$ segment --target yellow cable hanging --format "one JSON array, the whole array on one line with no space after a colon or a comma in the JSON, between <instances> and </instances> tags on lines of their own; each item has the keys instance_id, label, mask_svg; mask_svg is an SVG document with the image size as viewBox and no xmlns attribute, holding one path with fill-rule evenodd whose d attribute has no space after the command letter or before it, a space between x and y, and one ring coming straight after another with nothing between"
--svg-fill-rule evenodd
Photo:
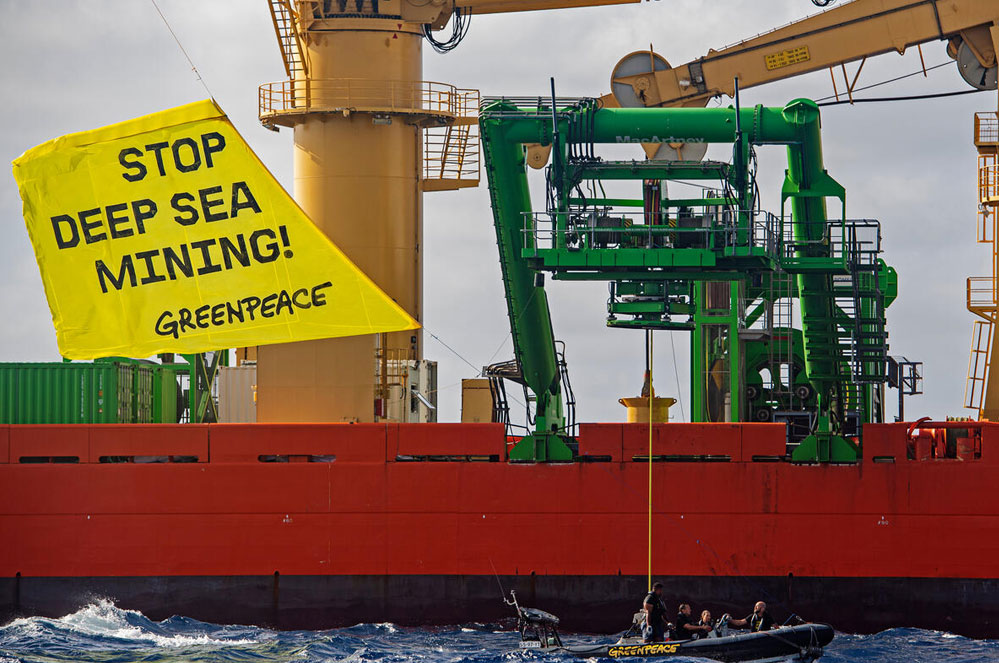
<instances>
[{"instance_id":1,"label":"yellow cable hanging","mask_svg":"<svg viewBox=\"0 0 999 663\"><path fill-rule=\"evenodd\" d=\"M648 407L649 416L648 461L648 591L652 592L652 451L653 429L653 406L654 402L653 375L653 339L651 330L646 330L647 358L648 393L649 400Z\"/></svg>"}]
</instances>

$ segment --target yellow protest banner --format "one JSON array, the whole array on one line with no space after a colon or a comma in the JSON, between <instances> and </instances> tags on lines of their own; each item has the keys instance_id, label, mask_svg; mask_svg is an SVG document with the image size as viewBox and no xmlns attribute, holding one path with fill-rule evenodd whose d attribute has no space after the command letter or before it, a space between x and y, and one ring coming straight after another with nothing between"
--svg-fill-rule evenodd
<instances>
[{"instance_id":1,"label":"yellow protest banner","mask_svg":"<svg viewBox=\"0 0 999 663\"><path fill-rule=\"evenodd\" d=\"M91 131L60 137L29 150L12 164L23 202L23 213L42 277L62 356L73 359L119 356L145 357L160 352L196 353L215 349L414 329L420 326L369 279L317 228L271 175L213 101L203 101Z\"/></svg>"}]
</instances>

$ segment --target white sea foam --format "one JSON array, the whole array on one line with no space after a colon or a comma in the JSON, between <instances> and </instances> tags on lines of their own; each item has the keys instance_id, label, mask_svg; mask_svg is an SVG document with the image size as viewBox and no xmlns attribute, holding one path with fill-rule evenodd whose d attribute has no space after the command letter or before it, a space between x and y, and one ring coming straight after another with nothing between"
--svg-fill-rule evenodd
<instances>
[{"instance_id":1,"label":"white sea foam","mask_svg":"<svg viewBox=\"0 0 999 663\"><path fill-rule=\"evenodd\" d=\"M108 599L99 599L74 613L58 619L51 619L35 617L18 619L11 623L5 628L16 628L27 629L29 633L41 632L44 625L57 629L66 629L81 635L109 638L145 643L170 648L206 646L219 647L243 646L258 644L254 639L217 639L204 634L197 635L163 634L152 632L130 622L129 617L136 621L147 619L140 612L118 608Z\"/></svg>"}]
</instances>

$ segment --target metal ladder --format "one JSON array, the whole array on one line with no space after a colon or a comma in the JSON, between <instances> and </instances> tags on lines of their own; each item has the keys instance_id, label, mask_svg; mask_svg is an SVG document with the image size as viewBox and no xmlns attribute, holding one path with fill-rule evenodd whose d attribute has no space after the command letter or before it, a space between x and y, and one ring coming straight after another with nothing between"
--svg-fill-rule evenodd
<instances>
[{"instance_id":1,"label":"metal ladder","mask_svg":"<svg viewBox=\"0 0 999 663\"><path fill-rule=\"evenodd\" d=\"M478 126L473 115L458 118L454 123L439 127L429 127L424 130L423 181L425 191L455 190L462 188L478 186L480 179L480 160Z\"/></svg>"},{"instance_id":2,"label":"metal ladder","mask_svg":"<svg viewBox=\"0 0 999 663\"><path fill-rule=\"evenodd\" d=\"M296 27L299 16L292 5L292 0L269 0L269 6L283 61L288 78L294 80L300 73L302 77L308 77L308 66L303 45Z\"/></svg>"},{"instance_id":3,"label":"metal ladder","mask_svg":"<svg viewBox=\"0 0 999 663\"><path fill-rule=\"evenodd\" d=\"M990 352L994 330L994 323L983 320L974 320L972 341L967 379L964 398L964 407L978 411L980 415L983 406L986 383L990 366Z\"/></svg>"},{"instance_id":4,"label":"metal ladder","mask_svg":"<svg viewBox=\"0 0 999 663\"><path fill-rule=\"evenodd\" d=\"M771 374L771 392L774 397L782 396L790 403L794 390L794 338L793 329L794 301L792 297L794 276L778 268L771 275L770 290L769 295L771 304L767 312L765 324L771 339L769 346L769 363Z\"/></svg>"}]
</instances>

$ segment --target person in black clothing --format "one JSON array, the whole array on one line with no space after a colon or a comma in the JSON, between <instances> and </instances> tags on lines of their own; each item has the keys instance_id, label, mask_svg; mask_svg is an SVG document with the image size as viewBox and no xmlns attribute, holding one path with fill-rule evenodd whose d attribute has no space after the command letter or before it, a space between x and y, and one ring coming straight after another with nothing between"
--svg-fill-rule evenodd
<instances>
[{"instance_id":1,"label":"person in black clothing","mask_svg":"<svg viewBox=\"0 0 999 663\"><path fill-rule=\"evenodd\" d=\"M748 627L751 631L755 632L771 630L774 626L774 620L767 611L767 606L762 600L755 604L753 612L744 619L732 619L728 622L731 627Z\"/></svg>"},{"instance_id":2,"label":"person in black clothing","mask_svg":"<svg viewBox=\"0 0 999 663\"><path fill-rule=\"evenodd\" d=\"M644 638L645 643L661 642L665 639L666 621L666 609L662 599L663 583L657 581L653 586L653 590L644 598L643 605L646 614L645 619Z\"/></svg>"},{"instance_id":3,"label":"person in black clothing","mask_svg":"<svg viewBox=\"0 0 999 663\"><path fill-rule=\"evenodd\" d=\"M704 627L702 633L696 638L704 638L709 637L714 628L714 623L710 611L704 610L701 614L701 618L697 625Z\"/></svg>"},{"instance_id":4,"label":"person in black clothing","mask_svg":"<svg viewBox=\"0 0 999 663\"><path fill-rule=\"evenodd\" d=\"M698 624L692 616L691 606L685 603L680 604L675 626L674 639L680 640L695 639L701 634L706 633L712 628Z\"/></svg>"}]
</instances>

